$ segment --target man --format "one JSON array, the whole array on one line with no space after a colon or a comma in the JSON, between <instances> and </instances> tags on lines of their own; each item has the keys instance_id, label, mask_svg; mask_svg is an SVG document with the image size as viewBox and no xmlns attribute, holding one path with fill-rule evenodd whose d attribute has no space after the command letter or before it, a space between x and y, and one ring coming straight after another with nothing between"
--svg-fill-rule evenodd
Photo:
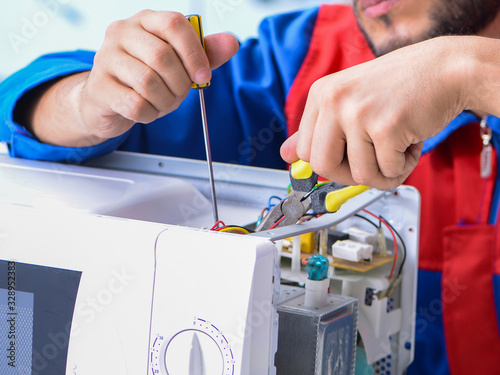
<instances>
[{"instance_id":1,"label":"man","mask_svg":"<svg viewBox=\"0 0 500 375\"><path fill-rule=\"evenodd\" d=\"M238 54L210 75L210 71L228 60L238 49L236 40L227 34L207 36L208 57L204 54L192 29L181 14L146 11L109 26L103 46L96 54L81 52L45 56L4 82L0 112L3 122L0 137L8 142L12 156L77 162L117 149L204 158L197 97L188 94L191 82L204 83L212 77L212 86L206 94L214 160L284 168L277 154L280 144L291 135L280 150L287 163L300 158L310 162L316 172L339 183L364 183L379 188L392 188L403 182L417 186L422 195L422 218L416 358L410 372L416 374L500 373L500 345L495 300L500 303L500 247L496 240L498 199L497 162L492 146L497 146L500 119L485 114L500 116L500 88L495 79L499 71L500 4L494 0L354 0L353 7L330 5L268 19L261 25L260 36L241 45ZM451 34L477 34L473 36L433 38Z\"/></svg>"}]
</instances>

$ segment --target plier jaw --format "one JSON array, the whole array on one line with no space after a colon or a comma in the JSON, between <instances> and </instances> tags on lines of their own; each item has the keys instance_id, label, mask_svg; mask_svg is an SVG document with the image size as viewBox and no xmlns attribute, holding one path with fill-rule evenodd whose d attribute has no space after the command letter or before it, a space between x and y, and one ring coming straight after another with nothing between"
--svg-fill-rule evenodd
<instances>
[{"instance_id":1,"label":"plier jaw","mask_svg":"<svg viewBox=\"0 0 500 375\"><path fill-rule=\"evenodd\" d=\"M257 231L267 230L273 228L286 226L295 224L311 207L311 199L307 192L304 192L296 190L292 190L289 195L273 207L262 220L256 230Z\"/></svg>"}]
</instances>

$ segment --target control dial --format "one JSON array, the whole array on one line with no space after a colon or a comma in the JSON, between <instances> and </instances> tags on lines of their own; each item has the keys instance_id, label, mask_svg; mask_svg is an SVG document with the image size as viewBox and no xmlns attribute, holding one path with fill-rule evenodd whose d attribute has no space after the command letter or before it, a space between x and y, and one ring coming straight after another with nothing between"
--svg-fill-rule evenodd
<instances>
[{"instance_id":1,"label":"control dial","mask_svg":"<svg viewBox=\"0 0 500 375\"><path fill-rule=\"evenodd\" d=\"M150 361L153 374L184 375L233 375L235 364L231 348L227 339L217 327L208 321L198 318L194 318L192 327L178 332L168 339L164 336L158 335L154 339L151 352Z\"/></svg>"}]
</instances>

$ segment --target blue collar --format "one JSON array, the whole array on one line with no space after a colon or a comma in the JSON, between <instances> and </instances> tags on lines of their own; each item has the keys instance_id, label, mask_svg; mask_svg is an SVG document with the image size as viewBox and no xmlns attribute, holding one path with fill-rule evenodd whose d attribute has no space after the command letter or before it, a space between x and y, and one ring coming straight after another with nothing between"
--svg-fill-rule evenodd
<instances>
[{"instance_id":1,"label":"blue collar","mask_svg":"<svg viewBox=\"0 0 500 375\"><path fill-rule=\"evenodd\" d=\"M464 111L447 125L442 131L435 136L425 141L422 153L423 154L427 153L431 151L444 141L455 131L461 127L471 123L478 122L479 118L475 115L468 111ZM493 131L497 136L500 135L500 118L493 116L487 116L487 124Z\"/></svg>"}]
</instances>

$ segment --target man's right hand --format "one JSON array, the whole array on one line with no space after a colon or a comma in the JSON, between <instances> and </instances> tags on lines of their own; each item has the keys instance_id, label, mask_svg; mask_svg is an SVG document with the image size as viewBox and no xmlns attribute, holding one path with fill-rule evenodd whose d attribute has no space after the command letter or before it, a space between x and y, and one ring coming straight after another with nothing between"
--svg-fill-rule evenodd
<instances>
[{"instance_id":1,"label":"man's right hand","mask_svg":"<svg viewBox=\"0 0 500 375\"><path fill-rule=\"evenodd\" d=\"M42 142L69 147L81 147L94 145L125 133L137 122L148 123L175 110L186 97L193 83L205 84L211 79L211 71L230 59L238 51L238 42L232 35L223 33L206 36L206 54L195 31L184 15L173 12L160 12L144 10L128 19L114 22L108 27L103 45L96 53L93 69L89 72L72 75L57 82L44 93L36 105L32 116L31 129Z\"/></svg>"},{"instance_id":2,"label":"man's right hand","mask_svg":"<svg viewBox=\"0 0 500 375\"><path fill-rule=\"evenodd\" d=\"M423 142L437 134L465 109L481 115L488 114L499 116L500 86L492 77L496 77L500 68L499 39L474 36L447 36L429 40L399 49L374 60L319 79L311 87L298 132L291 136L282 146L281 154L286 162L293 163L299 159L309 162L313 170L321 176L341 184L352 185L360 184L382 189L392 189L402 184L417 165L423 148Z\"/></svg>"}]
</instances>

